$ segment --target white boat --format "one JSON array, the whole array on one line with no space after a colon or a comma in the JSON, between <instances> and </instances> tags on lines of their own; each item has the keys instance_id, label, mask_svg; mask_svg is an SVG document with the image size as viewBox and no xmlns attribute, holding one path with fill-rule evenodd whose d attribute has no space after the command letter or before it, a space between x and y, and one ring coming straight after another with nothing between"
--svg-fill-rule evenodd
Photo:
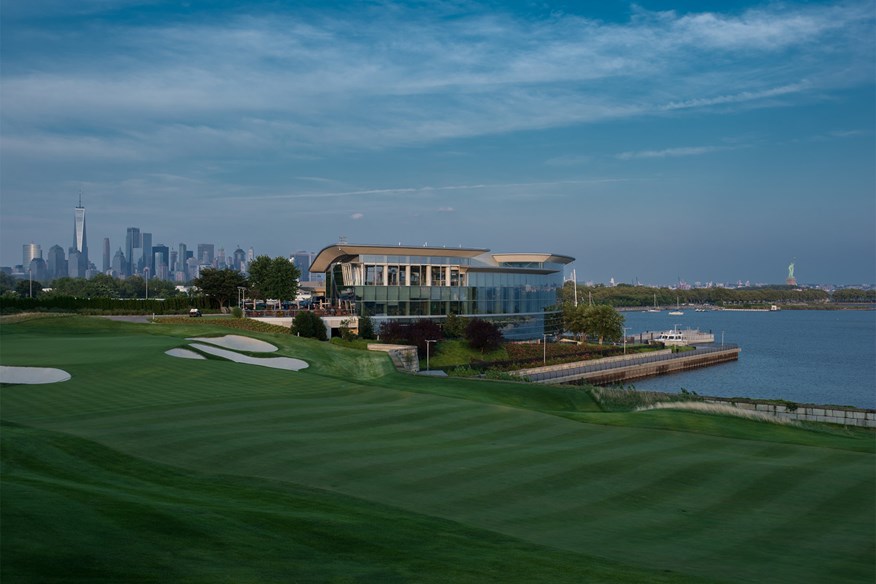
<instances>
[{"instance_id":1,"label":"white boat","mask_svg":"<svg viewBox=\"0 0 876 584\"><path fill-rule=\"evenodd\" d=\"M679 316L684 315L684 312L680 310L679 300L677 296L677 306L676 310L672 311L671 310L668 314L672 316Z\"/></svg>"},{"instance_id":2,"label":"white boat","mask_svg":"<svg viewBox=\"0 0 876 584\"><path fill-rule=\"evenodd\" d=\"M683 346L695 344L714 343L714 334L701 332L697 329L690 329L680 330L677 325L672 330L662 332L654 341L662 343L667 346Z\"/></svg>"},{"instance_id":3,"label":"white boat","mask_svg":"<svg viewBox=\"0 0 876 584\"><path fill-rule=\"evenodd\" d=\"M656 292L654 295L654 307L650 309L646 310L648 311L646 312L657 313L662 311L657 307L656 296Z\"/></svg>"}]
</instances>

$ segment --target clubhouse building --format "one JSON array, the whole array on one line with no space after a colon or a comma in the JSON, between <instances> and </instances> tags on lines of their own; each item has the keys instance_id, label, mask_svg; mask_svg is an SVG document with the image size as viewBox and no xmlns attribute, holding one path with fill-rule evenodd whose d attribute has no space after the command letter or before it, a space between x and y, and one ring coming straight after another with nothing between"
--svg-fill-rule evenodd
<instances>
[{"instance_id":1,"label":"clubhouse building","mask_svg":"<svg viewBox=\"0 0 876 584\"><path fill-rule=\"evenodd\" d=\"M372 317L377 323L390 319L409 321L425 318L443 320L449 314L482 318L496 323L508 339L539 339L561 316L557 309L559 289L563 286L563 268L575 259L571 257L547 253L491 253L489 249L476 248L414 247L338 243L325 248L316 255L309 272L325 274L326 300L330 305L350 314Z\"/></svg>"}]
</instances>

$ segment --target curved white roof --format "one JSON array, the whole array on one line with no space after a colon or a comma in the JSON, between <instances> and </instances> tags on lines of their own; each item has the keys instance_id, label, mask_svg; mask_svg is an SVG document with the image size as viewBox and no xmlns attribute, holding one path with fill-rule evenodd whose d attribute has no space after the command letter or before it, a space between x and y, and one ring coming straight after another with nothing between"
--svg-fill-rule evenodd
<instances>
[{"instance_id":1,"label":"curved white roof","mask_svg":"<svg viewBox=\"0 0 876 584\"><path fill-rule=\"evenodd\" d=\"M312 272L326 272L333 263L351 261L357 256L364 255L436 256L449 257L491 259L497 263L550 263L569 264L575 260L569 256L547 253L505 253L491 254L489 249L477 248L422 246L395 246L364 244L353 244L339 243L325 247L315 257L309 269Z\"/></svg>"}]
</instances>

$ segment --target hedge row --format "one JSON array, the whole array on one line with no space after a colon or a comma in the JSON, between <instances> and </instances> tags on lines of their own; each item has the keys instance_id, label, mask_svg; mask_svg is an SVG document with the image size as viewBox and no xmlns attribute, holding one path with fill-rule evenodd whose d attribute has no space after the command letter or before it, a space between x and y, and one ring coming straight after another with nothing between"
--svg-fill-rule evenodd
<instances>
[{"instance_id":1,"label":"hedge row","mask_svg":"<svg viewBox=\"0 0 876 584\"><path fill-rule=\"evenodd\" d=\"M176 314L185 312L192 308L207 308L206 299L202 297L174 297L161 300L157 299L144 300L140 299L86 298L82 298L63 296L44 296L46 297L25 298L0 297L0 313L6 314L27 311L38 311L95 312L125 314Z\"/></svg>"}]
</instances>

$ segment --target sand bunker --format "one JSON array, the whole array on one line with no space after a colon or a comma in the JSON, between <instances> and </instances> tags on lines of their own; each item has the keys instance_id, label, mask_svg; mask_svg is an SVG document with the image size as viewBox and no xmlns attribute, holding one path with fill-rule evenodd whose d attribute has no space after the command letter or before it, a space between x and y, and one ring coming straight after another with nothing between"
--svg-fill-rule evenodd
<instances>
[{"instance_id":1,"label":"sand bunker","mask_svg":"<svg viewBox=\"0 0 876 584\"><path fill-rule=\"evenodd\" d=\"M206 360L206 357L200 354L190 350L182 348L176 348L168 350L165 354L175 357L183 358L188 359L197 359Z\"/></svg>"},{"instance_id":2,"label":"sand bunker","mask_svg":"<svg viewBox=\"0 0 876 584\"><path fill-rule=\"evenodd\" d=\"M256 365L273 368L296 371L302 369L307 368L308 364L303 360L286 357L256 358L215 347L194 342L191 346L203 352L221 357L235 362Z\"/></svg>"},{"instance_id":3,"label":"sand bunker","mask_svg":"<svg viewBox=\"0 0 876 584\"><path fill-rule=\"evenodd\" d=\"M44 384L62 382L71 379L71 375L65 371L56 368L28 367L0 366L0 383L19 384Z\"/></svg>"},{"instance_id":4,"label":"sand bunker","mask_svg":"<svg viewBox=\"0 0 876 584\"><path fill-rule=\"evenodd\" d=\"M204 342L228 349L252 352L274 352L278 350L278 347L266 342L248 337L239 335L227 335L222 337L208 337L188 338L187 340Z\"/></svg>"}]
</instances>

